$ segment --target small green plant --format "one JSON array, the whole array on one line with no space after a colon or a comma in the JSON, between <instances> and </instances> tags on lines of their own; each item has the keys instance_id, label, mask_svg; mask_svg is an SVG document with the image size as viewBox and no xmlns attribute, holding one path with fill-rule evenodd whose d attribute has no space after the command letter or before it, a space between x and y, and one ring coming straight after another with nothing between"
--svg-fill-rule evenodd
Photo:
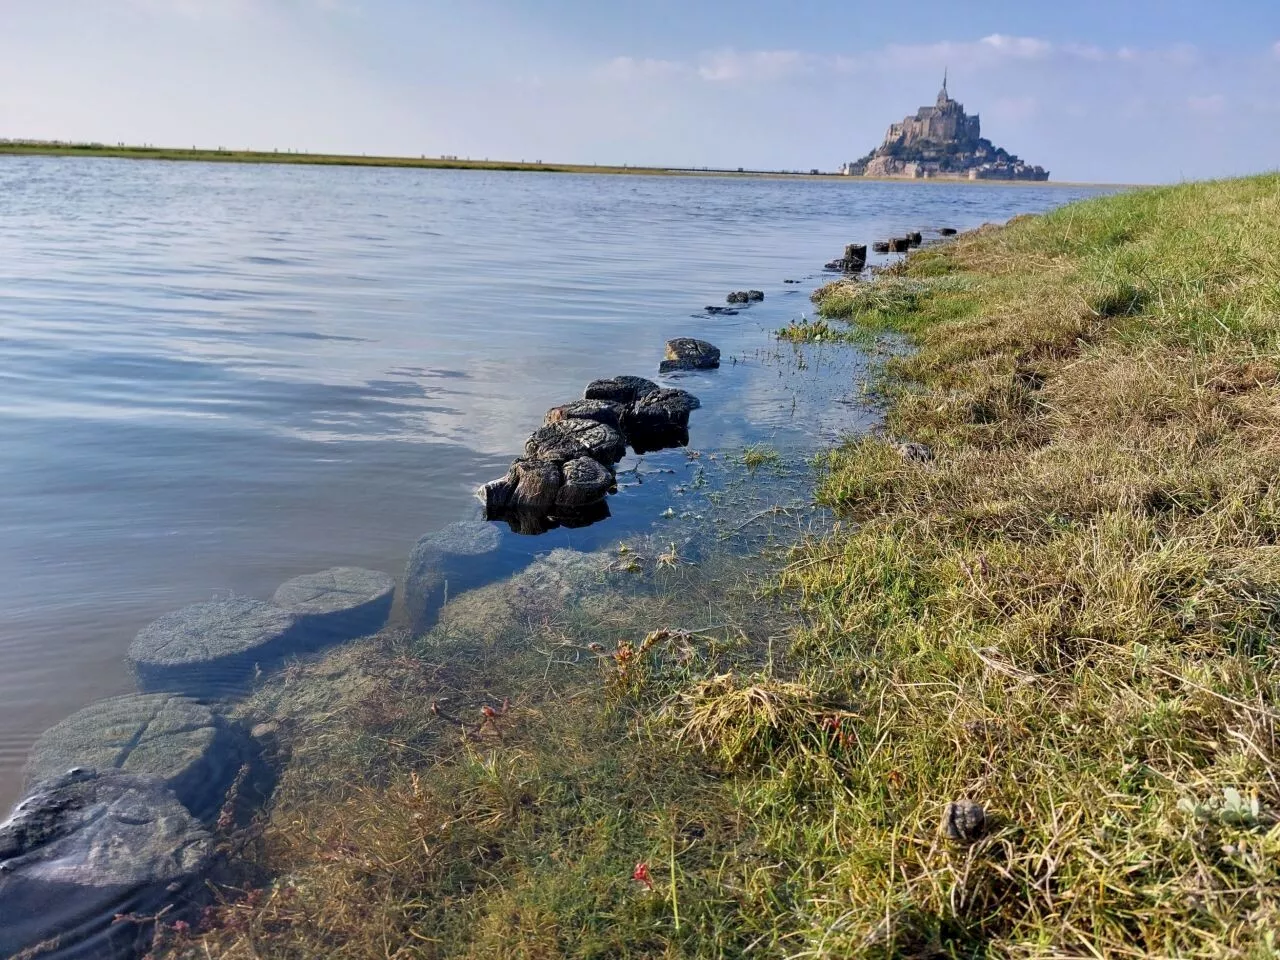
<instances>
[{"instance_id":1,"label":"small green plant","mask_svg":"<svg viewBox=\"0 0 1280 960\"><path fill-rule=\"evenodd\" d=\"M775 466L781 463L781 456L776 449L764 444L755 444L745 447L742 456L742 461L752 475L763 466Z\"/></svg>"}]
</instances>

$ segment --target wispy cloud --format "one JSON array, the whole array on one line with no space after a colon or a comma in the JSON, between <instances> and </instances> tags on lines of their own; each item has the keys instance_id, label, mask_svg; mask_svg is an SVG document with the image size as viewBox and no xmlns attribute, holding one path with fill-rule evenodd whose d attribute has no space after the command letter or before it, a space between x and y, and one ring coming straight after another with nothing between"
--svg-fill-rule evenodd
<instances>
[{"instance_id":1,"label":"wispy cloud","mask_svg":"<svg viewBox=\"0 0 1280 960\"><path fill-rule=\"evenodd\" d=\"M708 83L723 84L778 81L799 77L820 77L905 69L941 69L948 66L959 71L976 71L1008 64L1056 61L1077 62L1160 63L1188 68L1201 60L1198 49L1188 43L1159 49L1112 48L1076 43L1057 44L1042 38L996 33L971 41L944 41L927 44L896 44L854 55L821 55L793 49L759 50L721 49L707 52L687 61L658 60L620 56L605 64L599 72L616 80L652 80L676 77L695 78Z\"/></svg>"}]
</instances>

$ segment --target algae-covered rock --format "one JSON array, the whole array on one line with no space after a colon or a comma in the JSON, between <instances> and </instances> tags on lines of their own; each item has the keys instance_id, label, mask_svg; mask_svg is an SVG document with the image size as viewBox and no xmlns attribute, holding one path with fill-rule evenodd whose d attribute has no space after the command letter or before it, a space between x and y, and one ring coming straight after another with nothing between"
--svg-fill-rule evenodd
<instances>
[{"instance_id":1,"label":"algae-covered rock","mask_svg":"<svg viewBox=\"0 0 1280 960\"><path fill-rule=\"evenodd\" d=\"M481 582L489 565L487 555L497 550L501 542L501 535L497 527L490 522L469 520L452 524L419 539L410 554L405 575L405 609L414 626L424 626L437 612L446 590L457 593Z\"/></svg>"},{"instance_id":2,"label":"algae-covered rock","mask_svg":"<svg viewBox=\"0 0 1280 960\"><path fill-rule=\"evenodd\" d=\"M213 860L214 844L210 835L158 778L81 770L39 785L0 827L0 955L7 956L49 941L58 945L39 957L98 959L137 956L141 930L131 922L114 922L117 915L153 916L170 907L166 918L175 920L199 889L201 879Z\"/></svg>"},{"instance_id":3,"label":"algae-covered rock","mask_svg":"<svg viewBox=\"0 0 1280 960\"><path fill-rule=\"evenodd\" d=\"M336 567L320 572L301 576L285 582L277 590L273 598L274 604L298 616L298 631L309 646L318 646L336 643L377 632L385 623L391 609L395 588L395 580L385 573L353 567Z\"/></svg>"},{"instance_id":4,"label":"algae-covered rock","mask_svg":"<svg viewBox=\"0 0 1280 960\"><path fill-rule=\"evenodd\" d=\"M248 598L234 598L192 605L162 617L141 630L129 648L128 659L144 690L168 690L191 693L204 691L223 692L248 680L258 667L265 668L297 650L299 637L295 615L272 604Z\"/></svg>"},{"instance_id":5,"label":"algae-covered rock","mask_svg":"<svg viewBox=\"0 0 1280 960\"><path fill-rule=\"evenodd\" d=\"M688 337L681 337L667 341L664 359L660 366L660 371L664 373L682 370L697 370L717 368L720 364L720 350L708 342Z\"/></svg>"},{"instance_id":6,"label":"algae-covered rock","mask_svg":"<svg viewBox=\"0 0 1280 960\"><path fill-rule=\"evenodd\" d=\"M47 730L32 747L26 770L26 782L31 785L56 778L74 767L158 777L196 817L209 818L218 808L244 757L244 744L229 725L204 704L172 693L121 696L94 703Z\"/></svg>"}]
</instances>

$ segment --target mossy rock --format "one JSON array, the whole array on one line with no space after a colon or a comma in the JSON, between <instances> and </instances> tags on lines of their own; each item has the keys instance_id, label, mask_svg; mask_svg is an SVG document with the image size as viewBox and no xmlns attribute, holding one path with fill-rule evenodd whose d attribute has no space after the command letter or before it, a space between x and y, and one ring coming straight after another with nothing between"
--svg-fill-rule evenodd
<instances>
[{"instance_id":1,"label":"mossy rock","mask_svg":"<svg viewBox=\"0 0 1280 960\"><path fill-rule=\"evenodd\" d=\"M395 580L385 573L354 567L336 567L289 580L278 588L273 598L273 604L297 616L300 641L311 647L324 646L375 633L383 627L391 610L395 589Z\"/></svg>"},{"instance_id":2,"label":"mossy rock","mask_svg":"<svg viewBox=\"0 0 1280 960\"><path fill-rule=\"evenodd\" d=\"M420 538L415 545L408 560L405 577L405 608L411 622L418 627L425 627L433 620L447 592L456 594L482 582L490 567L488 555L497 550L501 542L501 533L494 524L486 521L469 520L455 523Z\"/></svg>"},{"instance_id":3,"label":"mossy rock","mask_svg":"<svg viewBox=\"0 0 1280 960\"><path fill-rule=\"evenodd\" d=\"M130 646L128 658L143 690L166 690L188 693L207 692L219 694L237 690L253 677L256 671L274 664L300 647L296 615L271 604L248 598L234 598L192 605L162 617L141 630Z\"/></svg>"}]
</instances>

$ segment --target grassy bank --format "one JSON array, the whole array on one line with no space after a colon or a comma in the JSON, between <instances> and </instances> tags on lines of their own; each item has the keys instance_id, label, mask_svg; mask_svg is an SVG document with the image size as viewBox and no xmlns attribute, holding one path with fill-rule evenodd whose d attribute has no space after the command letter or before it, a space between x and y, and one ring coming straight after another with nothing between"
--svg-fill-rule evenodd
<instances>
[{"instance_id":1,"label":"grassy bank","mask_svg":"<svg viewBox=\"0 0 1280 960\"><path fill-rule=\"evenodd\" d=\"M167 931L166 954L193 957L443 957L1274 956L1280 949L1280 784L1276 783L1280 681L1272 644L1280 609L1280 176L1139 192L1095 200L925 249L874 285L835 285L819 297L823 339L905 336L917 348L888 362L889 437L852 441L822 458L817 494L845 523L767 562L683 565L676 550L640 561L642 589L605 572L578 592L538 587L459 598L431 634L355 647L264 690L293 754L269 817L227 840L259 869L194 931Z\"/></svg>"}]
</instances>

